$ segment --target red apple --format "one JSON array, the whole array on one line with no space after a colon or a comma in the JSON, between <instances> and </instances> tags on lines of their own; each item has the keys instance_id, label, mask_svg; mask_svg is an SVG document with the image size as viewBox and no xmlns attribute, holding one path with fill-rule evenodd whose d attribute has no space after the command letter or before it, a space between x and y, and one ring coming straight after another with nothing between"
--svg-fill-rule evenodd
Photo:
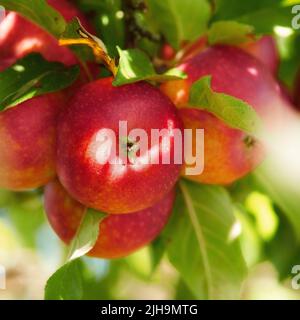
<instances>
[{"instance_id":1,"label":"red apple","mask_svg":"<svg viewBox=\"0 0 300 320\"><path fill-rule=\"evenodd\" d=\"M115 215L109 215L99 224L99 237L94 247L89 253L90 256L101 258L120 258L128 255L151 242L162 230L166 224L171 213L176 192L172 191L152 207L136 213ZM57 234L65 243L69 243L75 235L81 221L86 211L85 207L75 200L71 198L62 186L58 181L53 181L46 186L44 199L45 205L45 210L49 221L52 227Z\"/></svg>"},{"instance_id":2,"label":"red apple","mask_svg":"<svg viewBox=\"0 0 300 320\"><path fill-rule=\"evenodd\" d=\"M26 101L12 108L0 112L0 188L10 189L15 191L35 188L43 185L50 181L55 175L55 129L58 114L65 102L62 94L56 93L37 97Z\"/></svg>"},{"instance_id":3,"label":"red apple","mask_svg":"<svg viewBox=\"0 0 300 320\"><path fill-rule=\"evenodd\" d=\"M266 35L257 40L252 37L254 36L249 37L249 39L246 43L236 44L236 47L238 47L257 58L259 60L269 68L273 74L276 74L278 70L280 59L278 48L275 40L272 36ZM203 36L194 42L183 47L183 53L180 62L183 63L188 60L194 57L203 51L209 46L207 41L207 37Z\"/></svg>"},{"instance_id":4,"label":"red apple","mask_svg":"<svg viewBox=\"0 0 300 320\"><path fill-rule=\"evenodd\" d=\"M161 199L172 189L178 178L181 166L174 161L174 149L175 139L173 135L175 131L182 131L182 123L178 116L175 106L155 87L143 82L119 87L112 87L112 78L106 78L87 84L78 91L60 118L58 127L57 164L58 175L62 183L71 196L87 206L102 211L110 213L127 213L142 210L152 205ZM128 142L128 136L122 136L119 142L119 121L127 121L128 133L133 129L144 129L148 139L151 135L152 129L166 129L161 140L152 146L148 140L149 149L140 152L139 159L135 162L121 163L120 158L123 156L119 153L113 158L112 138L102 141L107 128L111 130L117 135L116 146L118 152L119 144L129 151L133 148L142 148L138 140ZM147 157L148 151L155 157L161 157L171 150L170 164L150 164ZM170 149L163 143L167 138L170 143ZM102 161L104 157L113 161L108 162Z\"/></svg>"},{"instance_id":5,"label":"red apple","mask_svg":"<svg viewBox=\"0 0 300 320\"><path fill-rule=\"evenodd\" d=\"M66 47L59 46L57 39L38 26L14 12L9 12L0 25L0 71L5 69L15 63L19 59L30 53L35 52L41 53L46 60L60 62L66 65L72 65L77 63L77 59L70 49ZM79 17L84 27L92 32L92 29L84 16L73 4L66 0L48 0L49 5L58 10L64 17L68 21L75 17Z\"/></svg>"},{"instance_id":6,"label":"red apple","mask_svg":"<svg viewBox=\"0 0 300 320\"><path fill-rule=\"evenodd\" d=\"M266 35L267 36L263 36L258 40L254 40L240 46L241 48L258 59L263 63L270 69L273 74L277 74L278 69L279 65L280 59L278 48L275 40L272 36Z\"/></svg>"},{"instance_id":7,"label":"red apple","mask_svg":"<svg viewBox=\"0 0 300 320\"><path fill-rule=\"evenodd\" d=\"M280 120L282 107L285 103L281 97L281 89L268 69L259 61L239 48L227 46L215 46L207 49L179 67L189 75L187 80L170 81L161 86L161 90L178 106L183 108L180 112L186 128L195 129L205 129L205 148L204 152L205 164L204 173L187 177L193 180L204 183L213 184L230 184L248 173L260 163L263 157L259 143L241 131L230 128L220 120L211 114L200 110L184 109L188 104L188 99L191 85L203 76L212 75L212 89L217 92L228 94L240 99L251 105L264 120L268 127L272 127Z\"/></svg>"}]
</instances>

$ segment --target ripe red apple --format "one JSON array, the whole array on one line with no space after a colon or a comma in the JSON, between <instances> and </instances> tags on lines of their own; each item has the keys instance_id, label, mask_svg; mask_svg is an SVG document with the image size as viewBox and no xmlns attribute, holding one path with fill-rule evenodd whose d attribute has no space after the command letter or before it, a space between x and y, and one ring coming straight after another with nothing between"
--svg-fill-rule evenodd
<instances>
[{"instance_id":1,"label":"ripe red apple","mask_svg":"<svg viewBox=\"0 0 300 320\"><path fill-rule=\"evenodd\" d=\"M99 237L93 249L89 253L90 256L101 258L120 258L128 255L151 242L162 230L166 224L171 213L175 196L174 190L152 207L136 213L115 215L109 215L100 223L99 230ZM44 199L45 205L45 210L49 221L52 227L57 234L65 243L69 243L73 238L86 211L86 209L82 204L71 198L62 186L58 181L53 181L46 186Z\"/></svg>"},{"instance_id":2,"label":"ripe red apple","mask_svg":"<svg viewBox=\"0 0 300 320\"><path fill-rule=\"evenodd\" d=\"M112 87L112 78L106 78L87 84L80 89L69 103L68 107L60 118L58 127L57 160L57 167L59 178L70 195L88 207L111 213L126 213L139 211L151 206L162 198L172 189L178 178L181 166L174 161L174 148L175 140L173 136L175 131L181 132L183 127L174 104L156 88L144 82L116 87ZM151 137L152 129L166 129L161 140L152 146L149 141L147 150L140 151L134 162L125 163L120 160L123 155L119 153L113 158L112 138L103 136L109 128L117 135L116 146L118 152L120 143L125 152L135 148L140 149L141 145L137 139L132 140L122 134L119 141L119 121L127 121L128 133L133 129L143 129L147 135L147 141ZM147 152L156 157L161 157L171 150L170 164L149 164ZM170 142L170 146L164 143L166 139ZM105 159L112 160L109 164Z\"/></svg>"},{"instance_id":3,"label":"ripe red apple","mask_svg":"<svg viewBox=\"0 0 300 320\"><path fill-rule=\"evenodd\" d=\"M50 181L55 175L55 129L58 114L65 102L63 95L58 93L36 97L26 101L12 108L0 112L0 188L10 189L15 191L35 188L43 185Z\"/></svg>"},{"instance_id":4,"label":"ripe red apple","mask_svg":"<svg viewBox=\"0 0 300 320\"><path fill-rule=\"evenodd\" d=\"M236 47L238 47L257 58L259 60L269 68L273 74L276 74L278 70L280 59L278 48L275 40L272 36L266 35L257 40L251 36L246 43L237 44ZM183 48L183 54L180 60L181 64L192 58L203 51L209 46L207 41L207 37L203 36L199 38L199 39Z\"/></svg>"},{"instance_id":5,"label":"ripe red apple","mask_svg":"<svg viewBox=\"0 0 300 320\"><path fill-rule=\"evenodd\" d=\"M280 119L283 102L280 87L268 69L259 61L239 48L227 46L215 46L207 49L179 67L188 74L188 80L169 81L161 86L161 90L178 106L183 108L180 113L186 128L195 129L205 129L205 145L204 150L205 166L204 171L201 175L189 176L190 180L211 184L229 184L242 177L248 173L259 164L263 157L260 144L248 135L239 130L233 129L229 127L213 115L201 110L186 109L191 85L203 76L212 75L212 87L214 91L231 95L244 101L253 106L269 127L275 125Z\"/></svg>"},{"instance_id":6,"label":"ripe red apple","mask_svg":"<svg viewBox=\"0 0 300 320\"><path fill-rule=\"evenodd\" d=\"M41 53L46 60L60 62L66 65L72 65L77 63L77 59L70 49L66 47L59 46L57 39L38 26L24 18L20 15L14 12L9 12L0 25L0 71L5 69L15 63L19 59L30 53L35 52ZM70 2L66 0L48 0L49 5L50 5L61 13L67 21L68 21L77 16L81 21L84 27L92 32L92 29L83 14Z\"/></svg>"},{"instance_id":7,"label":"ripe red apple","mask_svg":"<svg viewBox=\"0 0 300 320\"><path fill-rule=\"evenodd\" d=\"M273 74L276 74L278 70L280 59L278 48L275 40L272 36L268 35L264 35L266 36L262 36L259 40L254 40L246 43L242 45L240 45L241 48L247 52L255 57L262 62L270 69Z\"/></svg>"}]
</instances>

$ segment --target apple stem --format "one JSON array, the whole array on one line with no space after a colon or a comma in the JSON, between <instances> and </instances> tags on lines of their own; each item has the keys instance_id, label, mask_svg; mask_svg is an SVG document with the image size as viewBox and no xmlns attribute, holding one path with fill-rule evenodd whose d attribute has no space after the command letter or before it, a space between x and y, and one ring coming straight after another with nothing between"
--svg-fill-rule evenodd
<instances>
[{"instance_id":1,"label":"apple stem","mask_svg":"<svg viewBox=\"0 0 300 320\"><path fill-rule=\"evenodd\" d=\"M71 39L60 39L58 43L62 46L77 45L86 45L90 47L92 49L97 62L100 63L104 63L106 67L110 70L114 77L116 76L118 68L117 67L114 59L110 57L103 47L101 46L97 40L92 37L89 36L85 38ZM87 36L86 34L83 35Z\"/></svg>"}]
</instances>

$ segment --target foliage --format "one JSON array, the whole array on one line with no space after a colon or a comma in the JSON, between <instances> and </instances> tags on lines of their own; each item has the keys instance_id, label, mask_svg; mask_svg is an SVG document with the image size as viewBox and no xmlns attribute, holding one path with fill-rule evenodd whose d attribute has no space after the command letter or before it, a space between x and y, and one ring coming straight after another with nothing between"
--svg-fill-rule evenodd
<instances>
[{"instance_id":1,"label":"foliage","mask_svg":"<svg viewBox=\"0 0 300 320\"><path fill-rule=\"evenodd\" d=\"M130 258L106 263L108 270L98 277L91 266L91 259L82 258L93 246L97 238L103 214L88 211L75 238L70 245L69 261L61 266L48 280L45 291L45 299L102 299L119 298L114 289L123 270L144 277L150 282L161 265L167 261L176 269L177 292L174 298L219 299L239 299L243 282L247 276L248 268L260 261L267 260L273 263L282 281L290 276L290 266L299 262L300 242L300 231L299 190L293 186L283 184L267 163L249 176L229 187L200 185L181 179L172 217L164 232L149 247L149 265L146 272L132 266ZM176 59L164 62L159 53L160 47L165 41L180 54L183 44L190 44L201 36L207 36L210 44L231 44L236 45L245 41L249 34L273 34L278 40L282 57L279 76L290 88L300 61L299 31L290 29L290 35L282 37L276 30L277 26L291 28L291 2L278 0L218 0L214 1L202 0L151 0L141 1L145 6L141 10L138 6L127 15L121 0L77 0L81 9L92 16L98 37L104 42L110 54L118 60L120 66L113 85L118 86L144 80L155 84L171 80L185 79L186 75L176 68ZM58 63L48 62L38 54L30 54L0 74L0 110L39 95L64 89L73 84L80 73L80 66L66 67ZM231 96L215 92L210 87L211 79L208 75L195 83L191 91L190 100L191 104L214 114L232 127L254 135L260 126L260 120L251 106ZM41 190L21 193L8 192L3 190L0 194L0 216L6 216L14 226L26 247L35 247L38 230L44 223ZM0 4L9 10L17 11L59 39L71 37L78 26L74 21L67 24L58 12L47 5L45 0L13 1L0 0ZM259 229L259 204L249 209L249 197L257 192L268 199L273 213L278 219L269 239L264 238ZM91 57L86 47L75 51L83 62ZM134 26L134 32L130 33L129 26Z\"/></svg>"}]
</instances>

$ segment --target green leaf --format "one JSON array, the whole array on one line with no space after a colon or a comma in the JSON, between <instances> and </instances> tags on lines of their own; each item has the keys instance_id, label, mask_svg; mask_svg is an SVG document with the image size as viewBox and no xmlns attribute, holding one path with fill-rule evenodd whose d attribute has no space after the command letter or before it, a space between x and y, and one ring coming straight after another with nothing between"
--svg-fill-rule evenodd
<instances>
[{"instance_id":1,"label":"green leaf","mask_svg":"<svg viewBox=\"0 0 300 320\"><path fill-rule=\"evenodd\" d=\"M272 162L266 161L263 165L258 168L253 174L256 180L257 186L259 190L267 194L282 211L286 216L292 225L294 229L294 231L299 243L300 243L300 212L299 208L300 190L298 186L291 185L285 182L280 173L275 170Z\"/></svg>"},{"instance_id":2,"label":"green leaf","mask_svg":"<svg viewBox=\"0 0 300 320\"><path fill-rule=\"evenodd\" d=\"M99 234L99 225L106 216L106 214L96 211L92 209L88 209L77 231L77 232L70 245L69 248L68 260L73 260L78 258L84 255L90 251L94 246L98 238Z\"/></svg>"},{"instance_id":3,"label":"green leaf","mask_svg":"<svg viewBox=\"0 0 300 320\"><path fill-rule=\"evenodd\" d=\"M261 128L261 121L255 110L250 105L243 101L234 97L221 93L214 92L211 88L211 76L205 76L193 84L190 95L190 105L210 112L230 126L230 127L242 130L250 134L257 134Z\"/></svg>"},{"instance_id":4,"label":"green leaf","mask_svg":"<svg viewBox=\"0 0 300 320\"><path fill-rule=\"evenodd\" d=\"M117 56L117 46L124 47L125 45L125 20L122 16L122 0L104 0L100 1L96 0L91 0L87 2L83 0L82 4L85 8L89 10L93 10L94 14L96 15L94 19L94 23L99 35L101 35L101 38L107 47L108 53L112 56Z\"/></svg>"},{"instance_id":5,"label":"green leaf","mask_svg":"<svg viewBox=\"0 0 300 320\"><path fill-rule=\"evenodd\" d=\"M45 300L81 300L83 295L83 287L82 262L78 259L70 262L66 264L56 271L48 280L45 289Z\"/></svg>"},{"instance_id":6,"label":"green leaf","mask_svg":"<svg viewBox=\"0 0 300 320\"><path fill-rule=\"evenodd\" d=\"M167 0L163 1L159 0L146 0L152 16L155 20L161 31L167 40L174 48L179 49L180 45L182 41L192 41L196 39L207 29L207 25L211 14L211 8L208 0L184 0L186 1L178 0Z\"/></svg>"},{"instance_id":7,"label":"green leaf","mask_svg":"<svg viewBox=\"0 0 300 320\"><path fill-rule=\"evenodd\" d=\"M259 11L247 14L238 18L237 21L242 22L240 23L250 24L254 26L257 33L263 34L268 33L273 33L275 26L279 26L284 27L291 28L291 21L293 17L292 13L292 6L284 7L278 6L274 6L266 8ZM299 30L294 30L294 31L299 33Z\"/></svg>"},{"instance_id":8,"label":"green leaf","mask_svg":"<svg viewBox=\"0 0 300 320\"><path fill-rule=\"evenodd\" d=\"M163 237L162 237L159 235L151 244L149 247L151 260L151 265L152 273L154 273L158 267L163 258L166 251L166 248Z\"/></svg>"},{"instance_id":9,"label":"green leaf","mask_svg":"<svg viewBox=\"0 0 300 320\"><path fill-rule=\"evenodd\" d=\"M210 45L219 44L225 44L232 45L239 44L245 42L249 40L248 35L253 33L254 29L252 26L239 23L235 21L219 21L214 23L211 27L208 32L208 40Z\"/></svg>"},{"instance_id":10,"label":"green leaf","mask_svg":"<svg viewBox=\"0 0 300 320\"><path fill-rule=\"evenodd\" d=\"M0 111L4 109L5 107L15 105L36 96L61 90L71 85L75 81L79 74L79 67L77 66L67 67L60 63L54 62L49 62L43 59L41 55L33 53L18 61L14 65L0 73Z\"/></svg>"},{"instance_id":11,"label":"green leaf","mask_svg":"<svg viewBox=\"0 0 300 320\"><path fill-rule=\"evenodd\" d=\"M246 275L246 266L241 252L239 240L239 226L236 221L233 213L234 209L230 199L224 188L212 186L201 185L190 182L184 181L180 181L181 193L177 198L173 215L171 221L163 234L167 248L168 255L171 262L179 272L182 278L197 299L231 299L238 298L242 282Z\"/></svg>"},{"instance_id":12,"label":"green leaf","mask_svg":"<svg viewBox=\"0 0 300 320\"><path fill-rule=\"evenodd\" d=\"M223 20L233 20L254 26L256 32L261 34L268 33L273 33L275 26L281 26L291 28L292 12L292 4L290 4L286 1L280 0L271 0L249 1L244 1L242 6L240 0L216 0L216 13L213 19L214 21Z\"/></svg>"},{"instance_id":13,"label":"green leaf","mask_svg":"<svg viewBox=\"0 0 300 320\"><path fill-rule=\"evenodd\" d=\"M49 6L45 0L0 0L0 5L4 6L6 10L15 11L19 13L26 18L30 20L41 27L45 30L53 35L58 38L60 34L64 31L66 24L64 19L61 14Z\"/></svg>"},{"instance_id":14,"label":"green leaf","mask_svg":"<svg viewBox=\"0 0 300 320\"><path fill-rule=\"evenodd\" d=\"M243 1L242 6L240 0L215 0L216 12L214 18L219 20L222 19L232 19L236 20L236 18L245 15L252 13L258 12L266 8L271 7L278 7L282 2L282 0L258 0L254 1L254 0Z\"/></svg>"},{"instance_id":15,"label":"green leaf","mask_svg":"<svg viewBox=\"0 0 300 320\"><path fill-rule=\"evenodd\" d=\"M187 76L181 71L177 69L172 69L161 75L157 74L150 60L147 55L138 49L120 50L122 49L118 48L120 59L118 72L115 79L113 83L115 86L119 86L136 82L141 81L149 81L162 82L170 80L183 79Z\"/></svg>"}]
</instances>

